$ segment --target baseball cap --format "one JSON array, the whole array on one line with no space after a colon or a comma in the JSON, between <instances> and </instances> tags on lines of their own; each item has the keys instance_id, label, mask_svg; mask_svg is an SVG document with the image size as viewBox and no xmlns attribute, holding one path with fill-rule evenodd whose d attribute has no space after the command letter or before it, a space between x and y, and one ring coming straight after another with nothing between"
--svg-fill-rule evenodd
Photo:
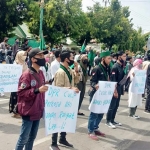
<instances>
[{"instance_id":1,"label":"baseball cap","mask_svg":"<svg viewBox=\"0 0 150 150\"><path fill-rule=\"evenodd\" d=\"M42 51L38 48L35 48L31 49L32 50L28 53L29 57L30 58L31 58L38 54L42 54L43 52L44 55L48 54L48 51Z\"/></svg>"}]
</instances>

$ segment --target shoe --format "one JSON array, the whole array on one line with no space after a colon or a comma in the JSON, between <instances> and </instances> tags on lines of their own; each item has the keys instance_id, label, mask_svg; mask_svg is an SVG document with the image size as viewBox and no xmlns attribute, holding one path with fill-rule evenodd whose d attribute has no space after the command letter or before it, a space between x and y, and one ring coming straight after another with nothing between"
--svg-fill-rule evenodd
<instances>
[{"instance_id":1,"label":"shoe","mask_svg":"<svg viewBox=\"0 0 150 150\"><path fill-rule=\"evenodd\" d=\"M146 110L145 109L144 113L149 114L150 114L150 111Z\"/></svg>"},{"instance_id":2,"label":"shoe","mask_svg":"<svg viewBox=\"0 0 150 150\"><path fill-rule=\"evenodd\" d=\"M142 101L146 101L146 98L143 98Z\"/></svg>"},{"instance_id":3,"label":"shoe","mask_svg":"<svg viewBox=\"0 0 150 150\"><path fill-rule=\"evenodd\" d=\"M51 149L49 150L60 150L58 146L59 145L54 145L56 146L52 146L48 147Z\"/></svg>"},{"instance_id":4,"label":"shoe","mask_svg":"<svg viewBox=\"0 0 150 150\"><path fill-rule=\"evenodd\" d=\"M90 137L93 141L94 140L98 141L99 140L97 136L96 136L94 132L89 134L89 139Z\"/></svg>"},{"instance_id":5,"label":"shoe","mask_svg":"<svg viewBox=\"0 0 150 150\"><path fill-rule=\"evenodd\" d=\"M69 147L73 147L72 143L71 145L67 140L61 141L63 140L59 140L59 144Z\"/></svg>"},{"instance_id":6,"label":"shoe","mask_svg":"<svg viewBox=\"0 0 150 150\"><path fill-rule=\"evenodd\" d=\"M136 115L132 115L134 116L128 116L135 119L140 119L140 117Z\"/></svg>"},{"instance_id":7,"label":"shoe","mask_svg":"<svg viewBox=\"0 0 150 150\"><path fill-rule=\"evenodd\" d=\"M85 116L85 114L83 113L78 113L79 116Z\"/></svg>"},{"instance_id":8,"label":"shoe","mask_svg":"<svg viewBox=\"0 0 150 150\"><path fill-rule=\"evenodd\" d=\"M135 118L133 119L140 119L140 117L136 115L132 116Z\"/></svg>"},{"instance_id":9,"label":"shoe","mask_svg":"<svg viewBox=\"0 0 150 150\"><path fill-rule=\"evenodd\" d=\"M109 128L116 129L116 126L111 123L112 122L107 122L106 124Z\"/></svg>"},{"instance_id":10,"label":"shoe","mask_svg":"<svg viewBox=\"0 0 150 150\"><path fill-rule=\"evenodd\" d=\"M95 135L103 137L106 137L106 135L98 130L96 130L94 131Z\"/></svg>"},{"instance_id":11,"label":"shoe","mask_svg":"<svg viewBox=\"0 0 150 150\"><path fill-rule=\"evenodd\" d=\"M122 124L118 122L114 121L113 120L112 124L118 126L122 126Z\"/></svg>"}]
</instances>

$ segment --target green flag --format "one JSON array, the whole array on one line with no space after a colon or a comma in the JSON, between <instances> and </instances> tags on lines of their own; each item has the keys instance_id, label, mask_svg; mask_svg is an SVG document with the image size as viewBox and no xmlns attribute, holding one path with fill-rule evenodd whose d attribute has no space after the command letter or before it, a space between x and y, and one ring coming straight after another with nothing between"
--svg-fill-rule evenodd
<instances>
[{"instance_id":1,"label":"green flag","mask_svg":"<svg viewBox=\"0 0 150 150\"><path fill-rule=\"evenodd\" d=\"M43 33L43 19L44 5L44 1L41 1L40 15L40 34L39 32L40 36L40 48L41 50L45 49L45 43Z\"/></svg>"},{"instance_id":2,"label":"green flag","mask_svg":"<svg viewBox=\"0 0 150 150\"><path fill-rule=\"evenodd\" d=\"M43 36L43 32L41 30L40 32L40 48L41 50L45 49L45 41Z\"/></svg>"},{"instance_id":3,"label":"green flag","mask_svg":"<svg viewBox=\"0 0 150 150\"><path fill-rule=\"evenodd\" d=\"M86 39L85 39L80 51L83 52L85 52L86 44Z\"/></svg>"}]
</instances>

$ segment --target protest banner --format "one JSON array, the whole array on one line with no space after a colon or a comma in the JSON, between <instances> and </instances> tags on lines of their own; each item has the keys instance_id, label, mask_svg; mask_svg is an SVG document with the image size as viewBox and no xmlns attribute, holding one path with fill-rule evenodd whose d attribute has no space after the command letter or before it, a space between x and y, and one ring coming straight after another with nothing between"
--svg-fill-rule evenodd
<instances>
[{"instance_id":1,"label":"protest banner","mask_svg":"<svg viewBox=\"0 0 150 150\"><path fill-rule=\"evenodd\" d=\"M131 84L131 92L137 94L144 94L145 89L146 77L146 70L135 70L134 75L135 73L135 75Z\"/></svg>"},{"instance_id":2,"label":"protest banner","mask_svg":"<svg viewBox=\"0 0 150 150\"><path fill-rule=\"evenodd\" d=\"M80 93L76 93L72 90L64 88L52 86L53 85L49 85L49 88L45 96L45 112L44 116L45 120L45 127L46 135L59 132L66 132L75 133L77 117L78 108L79 100Z\"/></svg>"},{"instance_id":3,"label":"protest banner","mask_svg":"<svg viewBox=\"0 0 150 150\"><path fill-rule=\"evenodd\" d=\"M113 96L116 84L116 82L115 82L99 81L99 88L94 95L89 107L89 110L94 113L100 114L107 113L109 107Z\"/></svg>"},{"instance_id":4,"label":"protest banner","mask_svg":"<svg viewBox=\"0 0 150 150\"><path fill-rule=\"evenodd\" d=\"M16 92L18 89L18 85L19 79L22 73L22 67L21 65L11 64L0 64L0 93L7 92Z\"/></svg>"}]
</instances>

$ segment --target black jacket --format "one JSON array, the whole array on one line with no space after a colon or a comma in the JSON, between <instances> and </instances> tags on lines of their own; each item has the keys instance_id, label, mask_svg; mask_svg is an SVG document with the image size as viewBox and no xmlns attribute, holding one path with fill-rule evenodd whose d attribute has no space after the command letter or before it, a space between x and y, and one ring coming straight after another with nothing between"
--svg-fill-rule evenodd
<instances>
[{"instance_id":1,"label":"black jacket","mask_svg":"<svg viewBox=\"0 0 150 150\"><path fill-rule=\"evenodd\" d=\"M98 84L99 81L108 81L108 79L110 75L110 69L109 68L105 68L102 64L101 67L98 65L92 70L91 76L92 75L90 82L92 87L93 87L97 84Z\"/></svg>"},{"instance_id":2,"label":"black jacket","mask_svg":"<svg viewBox=\"0 0 150 150\"><path fill-rule=\"evenodd\" d=\"M112 68L110 77L111 81L117 82L117 90L119 95L122 95L123 93L123 86L122 86L119 84L122 79L124 78L125 74L123 66L117 62L117 64L116 62Z\"/></svg>"}]
</instances>

